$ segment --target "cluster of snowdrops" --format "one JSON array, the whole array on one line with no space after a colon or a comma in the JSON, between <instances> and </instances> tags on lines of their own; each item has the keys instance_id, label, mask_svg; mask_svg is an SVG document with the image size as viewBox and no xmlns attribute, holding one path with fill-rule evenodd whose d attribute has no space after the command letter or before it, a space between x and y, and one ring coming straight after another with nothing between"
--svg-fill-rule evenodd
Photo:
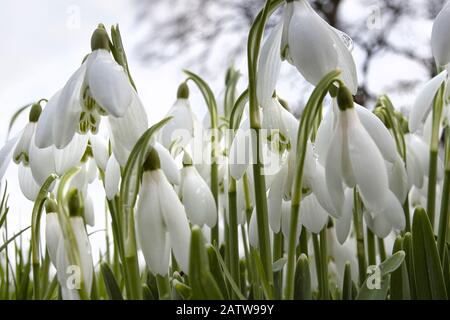
<instances>
[{"instance_id":1,"label":"cluster of snowdrops","mask_svg":"<svg viewBox=\"0 0 450 320\"><path fill-rule=\"evenodd\" d=\"M331 26L314 11L307 0L268 0L250 28L247 51L248 85L244 92L236 92L240 73L232 68L227 71L224 91L217 99L205 80L186 70L187 78L179 87L176 101L164 119L151 126L132 77L118 27L113 25L110 35L102 24L92 34L91 51L64 85L49 100L43 99L29 106L29 123L0 150L0 180L13 162L18 166L18 181L23 195L33 203L29 263L30 280L23 297L75 299L103 298L120 299L383 299L446 298L450 287L449 227L450 139L450 91L448 71L450 60L450 4L445 6L435 20L431 37L431 47L439 74L423 84L407 116L396 110L387 96L380 96L372 110L354 103L353 98L358 89L358 79L349 36ZM298 120L292 113L288 103L276 94L281 64L290 63L314 88ZM95 225L94 198L87 187L97 179L101 181L106 194L107 224L107 250L98 261L93 261L90 240L85 225ZM189 104L189 86L199 88L208 110L204 122L197 121ZM275 10L283 10L282 18L269 31L265 24ZM0 286L12 292L9 279L2 259ZM7 214L5 197L0 207L0 222ZM41 239L41 219L46 221Z\"/></svg>"}]
</instances>

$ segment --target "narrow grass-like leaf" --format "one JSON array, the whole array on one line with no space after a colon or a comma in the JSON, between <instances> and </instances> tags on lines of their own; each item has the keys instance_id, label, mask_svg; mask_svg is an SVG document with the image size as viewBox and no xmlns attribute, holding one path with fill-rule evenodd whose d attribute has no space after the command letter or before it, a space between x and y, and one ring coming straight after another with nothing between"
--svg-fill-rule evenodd
<instances>
[{"instance_id":1,"label":"narrow grass-like leaf","mask_svg":"<svg viewBox=\"0 0 450 320\"><path fill-rule=\"evenodd\" d=\"M5 250L8 245L12 242L24 232L28 230L31 226L28 226L17 233L12 237L4 242L0 247L0 253L4 250Z\"/></svg>"},{"instance_id":2,"label":"narrow grass-like leaf","mask_svg":"<svg viewBox=\"0 0 450 320\"><path fill-rule=\"evenodd\" d=\"M309 262L308 258L305 254L301 254L297 262L297 265L295 273L295 277L294 300L311 300L312 298L311 278Z\"/></svg>"},{"instance_id":3,"label":"narrow grass-like leaf","mask_svg":"<svg viewBox=\"0 0 450 320\"><path fill-rule=\"evenodd\" d=\"M390 300L408 300L411 298L410 291L408 275L408 271L406 265L406 259L398 269L392 272L390 280ZM393 249L393 254L403 249L403 239L401 236L397 236Z\"/></svg>"},{"instance_id":4,"label":"narrow grass-like leaf","mask_svg":"<svg viewBox=\"0 0 450 320\"><path fill-rule=\"evenodd\" d=\"M447 299L447 295L446 290L443 273L433 231L426 212L421 208L417 208L414 213L412 229L413 252L414 260L414 264L416 275L416 293L418 299Z\"/></svg>"},{"instance_id":5,"label":"narrow grass-like leaf","mask_svg":"<svg viewBox=\"0 0 450 320\"><path fill-rule=\"evenodd\" d=\"M107 263L102 263L101 266L101 270L104 282L108 295L111 300L123 300L123 297L119 286L116 280L112 271Z\"/></svg>"},{"instance_id":6,"label":"narrow grass-like leaf","mask_svg":"<svg viewBox=\"0 0 450 320\"><path fill-rule=\"evenodd\" d=\"M353 296L352 295L352 283L351 266L350 262L346 262L344 270L343 284L342 289L342 300L352 300Z\"/></svg>"}]
</instances>

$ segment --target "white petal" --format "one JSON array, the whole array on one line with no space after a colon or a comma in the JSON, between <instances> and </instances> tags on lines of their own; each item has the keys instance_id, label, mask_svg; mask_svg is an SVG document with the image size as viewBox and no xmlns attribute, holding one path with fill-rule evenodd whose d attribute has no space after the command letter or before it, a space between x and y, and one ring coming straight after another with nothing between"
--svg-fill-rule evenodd
<instances>
[{"instance_id":1,"label":"white petal","mask_svg":"<svg viewBox=\"0 0 450 320\"><path fill-rule=\"evenodd\" d=\"M0 151L0 181L1 181L9 165L12 158L13 152L17 142L20 136L20 133L19 135L7 141Z\"/></svg>"},{"instance_id":2,"label":"white petal","mask_svg":"<svg viewBox=\"0 0 450 320\"><path fill-rule=\"evenodd\" d=\"M423 185L423 181L424 173L422 170L419 160L414 153L407 148L406 159L407 164L406 165L408 181L408 185L409 187L414 186L421 188Z\"/></svg>"},{"instance_id":3,"label":"white petal","mask_svg":"<svg viewBox=\"0 0 450 320\"><path fill-rule=\"evenodd\" d=\"M89 138L91 144L93 155L94 158L97 165L101 170L105 171L106 169L106 165L109 157L108 146L107 140L99 136L99 134L92 134Z\"/></svg>"},{"instance_id":4,"label":"white petal","mask_svg":"<svg viewBox=\"0 0 450 320\"><path fill-rule=\"evenodd\" d=\"M340 213L336 212L332 201L328 191L325 176L325 169L319 164L317 164L316 171L315 175L312 180L311 187L314 194L322 208L326 210L330 214L336 218L338 218Z\"/></svg>"},{"instance_id":5,"label":"white petal","mask_svg":"<svg viewBox=\"0 0 450 320\"><path fill-rule=\"evenodd\" d=\"M45 233L46 241L46 247L50 257L50 260L56 268L57 251L59 242L62 241L62 233L56 212L46 213L46 229Z\"/></svg>"},{"instance_id":6,"label":"white petal","mask_svg":"<svg viewBox=\"0 0 450 320\"><path fill-rule=\"evenodd\" d=\"M353 200L354 202L353 194L353 190L347 189L345 193L345 201L344 201L342 217L336 220L335 222L336 236L340 244L343 244L346 240L350 231L352 218L353 208Z\"/></svg>"},{"instance_id":7,"label":"white petal","mask_svg":"<svg viewBox=\"0 0 450 320\"><path fill-rule=\"evenodd\" d=\"M30 166L32 174L36 182L41 186L49 176L51 173L56 173L54 159L54 155L56 148L53 146L48 147L43 149L39 149L33 142L30 146Z\"/></svg>"},{"instance_id":8,"label":"white petal","mask_svg":"<svg viewBox=\"0 0 450 320\"><path fill-rule=\"evenodd\" d=\"M252 132L249 128L249 121L247 117L241 125L241 127L237 130L234 138L230 148L229 158L229 162L230 174L234 179L239 180L243 176L249 165L251 161L252 155L252 151L251 136Z\"/></svg>"},{"instance_id":9,"label":"white petal","mask_svg":"<svg viewBox=\"0 0 450 320\"><path fill-rule=\"evenodd\" d=\"M193 115L191 111L189 101L186 99L177 99L177 100L168 113L167 116L171 116L173 118L160 130L161 143L163 146L170 150L173 144L176 143L177 146L184 147L188 144L192 137L193 133L194 126L194 122Z\"/></svg>"},{"instance_id":10,"label":"white petal","mask_svg":"<svg viewBox=\"0 0 450 320\"><path fill-rule=\"evenodd\" d=\"M178 168L177 164L168 150L158 142L155 142L153 146L158 153L160 159L161 167L164 173L171 184L180 185L180 171Z\"/></svg>"},{"instance_id":11,"label":"white petal","mask_svg":"<svg viewBox=\"0 0 450 320\"><path fill-rule=\"evenodd\" d=\"M105 178L105 191L106 195L109 200L113 199L116 194L118 193L121 176L120 166L118 162L112 154L109 160L106 167Z\"/></svg>"},{"instance_id":12,"label":"white petal","mask_svg":"<svg viewBox=\"0 0 450 320\"><path fill-rule=\"evenodd\" d=\"M64 149L55 149L54 153L55 161L55 167L57 175L61 175L71 168L78 165L84 154L85 153L89 137L86 135L75 134L69 144L68 143Z\"/></svg>"},{"instance_id":13,"label":"white petal","mask_svg":"<svg viewBox=\"0 0 450 320\"><path fill-rule=\"evenodd\" d=\"M280 71L281 66L280 49L281 39L283 27L283 23L279 23L273 29L265 41L261 49L257 72L257 96L259 104L264 107L272 98L276 85Z\"/></svg>"},{"instance_id":14,"label":"white petal","mask_svg":"<svg viewBox=\"0 0 450 320\"><path fill-rule=\"evenodd\" d=\"M310 6L307 1L293 1L294 11L290 21L288 37L289 49L289 53L295 66L307 81L314 85L318 83L323 76L338 66L338 55L335 40L333 37L333 32L323 20Z\"/></svg>"},{"instance_id":15,"label":"white petal","mask_svg":"<svg viewBox=\"0 0 450 320\"><path fill-rule=\"evenodd\" d=\"M52 136L53 137L52 142L59 149L64 148L72 140L73 136L77 129L79 124L79 119L81 111L81 102L82 88L86 71L86 65L84 62L79 69L73 74L61 91L57 100L57 106L48 111L54 113L54 114L49 121L53 127Z\"/></svg>"},{"instance_id":16,"label":"white petal","mask_svg":"<svg viewBox=\"0 0 450 320\"><path fill-rule=\"evenodd\" d=\"M432 52L438 66L442 66L447 65L450 61L450 40L448 36L448 32L450 29L450 7L449 3L446 3L442 10L438 14L434 22L432 30L431 41Z\"/></svg>"},{"instance_id":17,"label":"white petal","mask_svg":"<svg viewBox=\"0 0 450 320\"><path fill-rule=\"evenodd\" d=\"M183 272L187 273L189 270L189 257L191 232L184 208L172 187L167 180L162 171L158 170L156 172L159 185L159 199L161 210L163 214L163 218L167 228L170 237L170 241L173 252L177 261L180 265Z\"/></svg>"},{"instance_id":18,"label":"white petal","mask_svg":"<svg viewBox=\"0 0 450 320\"><path fill-rule=\"evenodd\" d=\"M362 124L379 149L385 159L390 162L395 162L398 156L396 146L393 138L381 120L377 116L367 109L355 103L355 109Z\"/></svg>"},{"instance_id":19,"label":"white petal","mask_svg":"<svg viewBox=\"0 0 450 320\"><path fill-rule=\"evenodd\" d=\"M330 108L324 117L319 126L316 137L315 144L315 150L317 154L319 163L324 166L326 161L327 154L331 141L330 137L333 135L334 129L334 123L335 119L333 110ZM333 103L336 103L336 99L333 99Z\"/></svg>"},{"instance_id":20,"label":"white petal","mask_svg":"<svg viewBox=\"0 0 450 320\"><path fill-rule=\"evenodd\" d=\"M201 177L193 166L189 166L182 169L183 171L183 181L181 193L186 212L191 222L201 227L206 224L210 227L214 227L217 222L217 210L214 198L212 193L205 181Z\"/></svg>"},{"instance_id":21,"label":"white petal","mask_svg":"<svg viewBox=\"0 0 450 320\"><path fill-rule=\"evenodd\" d=\"M281 223L281 213L283 194L283 188L285 181L287 173L287 164L282 167L282 168L276 175L271 185L267 200L268 206L269 223L271 228L274 233L278 233L280 231Z\"/></svg>"},{"instance_id":22,"label":"white petal","mask_svg":"<svg viewBox=\"0 0 450 320\"><path fill-rule=\"evenodd\" d=\"M82 271L82 275L84 280L84 287L88 295L90 295L92 286L93 276L93 263L90 243L89 240L84 223L84 220L80 217L75 217L70 219L72 226L73 231L77 242L80 259Z\"/></svg>"},{"instance_id":23,"label":"white petal","mask_svg":"<svg viewBox=\"0 0 450 320\"><path fill-rule=\"evenodd\" d=\"M136 213L136 227L140 245L148 268L153 272L160 275L166 275L168 271L170 255L170 246L169 235L166 230L164 223L160 206L158 199L159 196L158 189L155 182L150 175L151 173L145 172L142 178L142 186L140 190Z\"/></svg>"},{"instance_id":24,"label":"white petal","mask_svg":"<svg viewBox=\"0 0 450 320\"><path fill-rule=\"evenodd\" d=\"M448 71L444 70L426 83L422 88L415 100L414 104L413 104L409 118L409 128L410 132L414 132L418 130L422 122L430 110L436 93L441 85L445 80L447 76L447 72Z\"/></svg>"},{"instance_id":25,"label":"white petal","mask_svg":"<svg viewBox=\"0 0 450 320\"><path fill-rule=\"evenodd\" d=\"M39 185L35 181L31 172L31 169L20 164L18 170L18 178L20 187L22 192L27 199L34 202L40 189Z\"/></svg>"},{"instance_id":26,"label":"white petal","mask_svg":"<svg viewBox=\"0 0 450 320\"><path fill-rule=\"evenodd\" d=\"M133 89L130 83L127 75L122 66L117 63L106 50L97 50L92 53L92 59L87 72L87 76L90 92L95 101L99 104L111 115L117 117L122 117L126 112L133 98Z\"/></svg>"},{"instance_id":27,"label":"white petal","mask_svg":"<svg viewBox=\"0 0 450 320\"><path fill-rule=\"evenodd\" d=\"M393 191L396 196L401 203L403 203L409 190L408 187L408 178L405 166L402 158L398 155L396 161L392 164L387 163L389 183L389 187L391 191Z\"/></svg>"},{"instance_id":28,"label":"white petal","mask_svg":"<svg viewBox=\"0 0 450 320\"><path fill-rule=\"evenodd\" d=\"M404 230L406 224L405 219L403 208L398 200L392 192L388 191L388 200L386 208L380 212L385 218L392 226L394 228L400 230Z\"/></svg>"},{"instance_id":29,"label":"white petal","mask_svg":"<svg viewBox=\"0 0 450 320\"><path fill-rule=\"evenodd\" d=\"M58 121L56 117L56 110L59 106L58 103L60 95L62 90L59 90L50 98L45 106L42 111L36 126L35 143L40 148L46 148L54 144L53 135L53 130L54 122Z\"/></svg>"},{"instance_id":30,"label":"white petal","mask_svg":"<svg viewBox=\"0 0 450 320\"><path fill-rule=\"evenodd\" d=\"M370 229L376 236L380 238L384 238L388 236L392 229L390 224L385 218L383 215L378 215L374 217L371 216L369 212L364 212L364 218L367 225Z\"/></svg>"},{"instance_id":31,"label":"white petal","mask_svg":"<svg viewBox=\"0 0 450 320\"><path fill-rule=\"evenodd\" d=\"M318 233L324 228L328 221L328 213L321 207L313 193L304 198L301 202L299 223L305 226L306 229L313 233Z\"/></svg>"},{"instance_id":32,"label":"white petal","mask_svg":"<svg viewBox=\"0 0 450 320\"><path fill-rule=\"evenodd\" d=\"M341 31L331 27L332 33L332 37L334 41L336 50L337 51L338 61L337 66L342 72L341 77L343 81L349 89L354 96L357 92L358 86L358 81L356 67L355 62L351 53L349 49L342 39L345 37L351 40L350 37Z\"/></svg>"},{"instance_id":33,"label":"white petal","mask_svg":"<svg viewBox=\"0 0 450 320\"><path fill-rule=\"evenodd\" d=\"M13 157L14 162L17 163L23 162L26 165L28 165L29 159L29 149L31 141L32 141L36 126L36 123L30 122L25 126L25 127L16 146L14 150Z\"/></svg>"},{"instance_id":34,"label":"white petal","mask_svg":"<svg viewBox=\"0 0 450 320\"><path fill-rule=\"evenodd\" d=\"M338 216L342 216L342 212L344 203L344 191L343 184L342 161L343 157L342 153L343 147L343 134L341 126L339 123L340 119L338 119L338 125L337 125L328 150L325 165L325 173L326 181L328 192L333 203L335 211Z\"/></svg>"},{"instance_id":35,"label":"white petal","mask_svg":"<svg viewBox=\"0 0 450 320\"><path fill-rule=\"evenodd\" d=\"M361 195L367 208L373 211L379 211L384 208L388 186L388 180L387 173L383 158L378 148L367 132L358 120L357 114L352 109L346 110L348 123L348 150L354 175Z\"/></svg>"},{"instance_id":36,"label":"white petal","mask_svg":"<svg viewBox=\"0 0 450 320\"><path fill-rule=\"evenodd\" d=\"M84 216L86 223L87 224L93 227L95 224L95 215L93 202L92 198L89 194L85 197L84 202Z\"/></svg>"},{"instance_id":37,"label":"white petal","mask_svg":"<svg viewBox=\"0 0 450 320\"><path fill-rule=\"evenodd\" d=\"M131 151L137 141L145 131L148 127L148 121L147 114L143 105L140 99L136 93L133 93L133 98L130 105L127 110L125 114L121 117L114 117L112 116L108 117L111 131L114 136L115 140L119 142L130 151Z\"/></svg>"},{"instance_id":38,"label":"white petal","mask_svg":"<svg viewBox=\"0 0 450 320\"><path fill-rule=\"evenodd\" d=\"M249 236L249 242L250 246L254 248L258 248L259 247L258 230L257 225L257 221L256 212L254 208L250 220L249 229L249 233L248 238Z\"/></svg>"},{"instance_id":39,"label":"white petal","mask_svg":"<svg viewBox=\"0 0 450 320\"><path fill-rule=\"evenodd\" d=\"M281 52L280 52L283 59L287 59L290 63L292 63L291 58L289 52L288 44L289 38L289 32L290 24L294 10L294 6L293 1L291 2L287 2L285 5L283 15L283 26L281 42L281 49L280 47Z\"/></svg>"}]
</instances>

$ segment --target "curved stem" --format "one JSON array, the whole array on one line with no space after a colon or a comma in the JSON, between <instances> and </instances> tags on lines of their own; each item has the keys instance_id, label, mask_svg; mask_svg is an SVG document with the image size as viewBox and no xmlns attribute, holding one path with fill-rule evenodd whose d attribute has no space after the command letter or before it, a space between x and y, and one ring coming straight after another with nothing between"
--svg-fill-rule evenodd
<instances>
[{"instance_id":1,"label":"curved stem","mask_svg":"<svg viewBox=\"0 0 450 320\"><path fill-rule=\"evenodd\" d=\"M450 127L447 126L445 130L445 170L444 183L443 187L441 205L440 218L438 228L438 238L437 236L438 249L443 265L444 261L443 259L444 255L445 247L449 225L449 205L450 183Z\"/></svg>"}]
</instances>

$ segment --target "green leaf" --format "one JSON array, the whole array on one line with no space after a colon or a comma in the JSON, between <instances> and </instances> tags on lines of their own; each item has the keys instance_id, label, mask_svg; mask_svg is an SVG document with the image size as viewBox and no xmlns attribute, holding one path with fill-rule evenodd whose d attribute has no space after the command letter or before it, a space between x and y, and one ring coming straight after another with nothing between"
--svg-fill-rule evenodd
<instances>
[{"instance_id":1,"label":"green leaf","mask_svg":"<svg viewBox=\"0 0 450 320\"><path fill-rule=\"evenodd\" d=\"M425 210L421 208L417 208L414 213L412 231L413 251L415 272L416 274L416 293L418 299L447 299L447 296L442 267L440 261L434 235L432 228Z\"/></svg>"},{"instance_id":2,"label":"green leaf","mask_svg":"<svg viewBox=\"0 0 450 320\"><path fill-rule=\"evenodd\" d=\"M398 269L393 272L390 279L390 300L407 300L411 299L407 267L406 266L406 259ZM401 236L397 236L393 249L393 253L397 252L403 249L403 239Z\"/></svg>"},{"instance_id":3,"label":"green leaf","mask_svg":"<svg viewBox=\"0 0 450 320\"><path fill-rule=\"evenodd\" d=\"M406 258L405 260L409 278L409 284L411 299L415 300L417 296L416 293L416 286L414 262L412 236L410 232L406 232L404 236L403 245L404 250L406 254Z\"/></svg>"},{"instance_id":4,"label":"green leaf","mask_svg":"<svg viewBox=\"0 0 450 320\"><path fill-rule=\"evenodd\" d=\"M301 254L297 262L297 265L295 273L295 277L294 298L296 300L312 300L311 280L309 262L308 258L305 254Z\"/></svg>"},{"instance_id":5,"label":"green leaf","mask_svg":"<svg viewBox=\"0 0 450 320\"><path fill-rule=\"evenodd\" d=\"M385 300L389 289L390 277L390 273L398 269L404 260L405 256L404 251L399 251L389 257L376 268L374 268L372 273L368 276L362 285L357 296L357 300Z\"/></svg>"},{"instance_id":6,"label":"green leaf","mask_svg":"<svg viewBox=\"0 0 450 320\"><path fill-rule=\"evenodd\" d=\"M272 293L271 287L267 279L261 259L258 250L251 248L251 252L253 256L255 263L256 268L259 278L265 297L267 300L271 300L272 296L271 291Z\"/></svg>"},{"instance_id":7,"label":"green leaf","mask_svg":"<svg viewBox=\"0 0 450 320\"><path fill-rule=\"evenodd\" d=\"M107 263L103 262L101 265L101 270L104 282L108 295L111 300L123 300L123 297L119 286L116 280L112 271Z\"/></svg>"},{"instance_id":8,"label":"green leaf","mask_svg":"<svg viewBox=\"0 0 450 320\"><path fill-rule=\"evenodd\" d=\"M207 245L207 250L209 263L210 271L214 277L224 297L229 297L229 295L225 281L224 277L225 276L222 268L216 253L215 247L211 245Z\"/></svg>"},{"instance_id":9,"label":"green leaf","mask_svg":"<svg viewBox=\"0 0 450 320\"><path fill-rule=\"evenodd\" d=\"M172 286L183 300L190 300L192 297L192 289L188 286L185 284L181 282L176 279L173 279L172 282Z\"/></svg>"},{"instance_id":10,"label":"green leaf","mask_svg":"<svg viewBox=\"0 0 450 320\"><path fill-rule=\"evenodd\" d=\"M208 258L204 241L201 231L198 227L193 227L192 231L190 248L189 271L189 278L192 291L192 299L203 299L222 300L223 296L214 278L210 272L209 267Z\"/></svg>"},{"instance_id":11,"label":"green leaf","mask_svg":"<svg viewBox=\"0 0 450 320\"><path fill-rule=\"evenodd\" d=\"M272 268L273 272L277 272L281 271L287 262L287 257L284 256L274 262Z\"/></svg>"},{"instance_id":12,"label":"green leaf","mask_svg":"<svg viewBox=\"0 0 450 320\"><path fill-rule=\"evenodd\" d=\"M235 103L231 112L230 119L230 128L234 130L237 130L241 121L243 113L245 106L248 101L248 89L246 89L238 98Z\"/></svg>"},{"instance_id":13,"label":"green leaf","mask_svg":"<svg viewBox=\"0 0 450 320\"><path fill-rule=\"evenodd\" d=\"M144 285L143 283L143 296L144 300L156 300L154 295L152 291L149 286L145 283Z\"/></svg>"},{"instance_id":14,"label":"green leaf","mask_svg":"<svg viewBox=\"0 0 450 320\"><path fill-rule=\"evenodd\" d=\"M12 242L24 232L28 230L31 226L28 226L17 233L12 237L4 242L0 247L0 253Z\"/></svg>"},{"instance_id":15,"label":"green leaf","mask_svg":"<svg viewBox=\"0 0 450 320\"><path fill-rule=\"evenodd\" d=\"M119 26L117 23L116 25L111 27L111 35L113 47L111 48L112 50L113 55L118 64L120 64L128 74L129 80L131 84L134 88L136 91L136 86L131 76L125 51L120 33Z\"/></svg>"},{"instance_id":16,"label":"green leaf","mask_svg":"<svg viewBox=\"0 0 450 320\"><path fill-rule=\"evenodd\" d=\"M353 285L351 271L351 266L350 262L347 261L345 265L343 282L342 293L342 300L352 300L352 287Z\"/></svg>"},{"instance_id":17,"label":"green leaf","mask_svg":"<svg viewBox=\"0 0 450 320\"><path fill-rule=\"evenodd\" d=\"M227 267L225 262L222 257L221 253L213 246L209 246L215 251L217 259L220 264L224 274L234 292L235 292L239 299L244 300L245 300L245 298L231 275L231 274Z\"/></svg>"}]
</instances>

